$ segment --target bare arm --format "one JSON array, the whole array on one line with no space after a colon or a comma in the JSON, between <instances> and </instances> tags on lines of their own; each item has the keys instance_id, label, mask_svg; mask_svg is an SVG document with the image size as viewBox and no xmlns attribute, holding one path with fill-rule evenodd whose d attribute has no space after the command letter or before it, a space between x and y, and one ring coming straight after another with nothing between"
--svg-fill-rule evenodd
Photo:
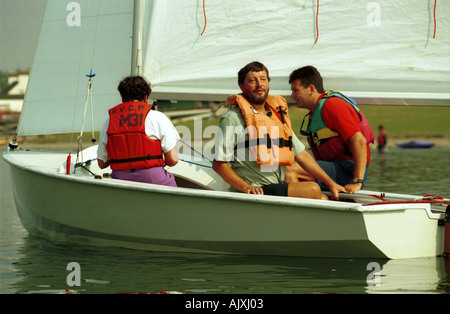
<instances>
[{"instance_id":1,"label":"bare arm","mask_svg":"<svg viewBox=\"0 0 450 314\"><path fill-rule=\"evenodd\" d=\"M298 155L294 157L299 164L299 165L309 173L329 187L334 199L339 199L339 192L346 192L346 190L331 179L306 150L305 150Z\"/></svg>"},{"instance_id":2,"label":"bare arm","mask_svg":"<svg viewBox=\"0 0 450 314\"><path fill-rule=\"evenodd\" d=\"M365 138L361 132L358 132L349 138L347 142L349 146L353 156L354 162L354 171L353 175L355 178L364 179L366 169L367 159L367 142ZM349 193L353 193L360 190L363 184L359 183L352 183L345 186L345 187Z\"/></svg>"},{"instance_id":3,"label":"bare arm","mask_svg":"<svg viewBox=\"0 0 450 314\"><path fill-rule=\"evenodd\" d=\"M244 180L238 175L236 173L226 162L219 161L213 160L213 170L217 173L223 178L225 182L239 190L245 193L250 194L263 194L262 188L257 188L251 185Z\"/></svg>"},{"instance_id":4,"label":"bare arm","mask_svg":"<svg viewBox=\"0 0 450 314\"><path fill-rule=\"evenodd\" d=\"M178 154L175 148L173 148L173 149L166 153L164 153L164 156L166 164L167 165L170 167L172 167L176 165L178 163L179 159Z\"/></svg>"},{"instance_id":5,"label":"bare arm","mask_svg":"<svg viewBox=\"0 0 450 314\"><path fill-rule=\"evenodd\" d=\"M110 165L109 161L105 162L103 160L99 159L97 159L97 162L100 169L104 169L108 167Z\"/></svg>"}]
</instances>

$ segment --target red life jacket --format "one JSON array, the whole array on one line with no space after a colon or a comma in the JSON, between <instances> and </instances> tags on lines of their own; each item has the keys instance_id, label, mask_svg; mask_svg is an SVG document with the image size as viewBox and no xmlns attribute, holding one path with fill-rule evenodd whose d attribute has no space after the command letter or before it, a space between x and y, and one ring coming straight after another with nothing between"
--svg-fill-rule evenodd
<instances>
[{"instance_id":1,"label":"red life jacket","mask_svg":"<svg viewBox=\"0 0 450 314\"><path fill-rule=\"evenodd\" d=\"M114 170L119 170L142 169L163 166L165 163L162 152L161 143L159 140L150 139L146 134L145 129L145 120L150 111L153 106L140 102L123 103L109 110L110 123L107 133L108 137L107 146L106 145L110 166Z\"/></svg>"}]
</instances>

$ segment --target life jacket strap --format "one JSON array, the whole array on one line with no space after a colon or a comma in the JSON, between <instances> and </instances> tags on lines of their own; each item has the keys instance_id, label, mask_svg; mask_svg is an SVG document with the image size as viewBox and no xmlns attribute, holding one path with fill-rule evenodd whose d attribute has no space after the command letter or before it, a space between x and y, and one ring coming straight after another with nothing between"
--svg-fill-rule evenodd
<instances>
[{"instance_id":1,"label":"life jacket strap","mask_svg":"<svg viewBox=\"0 0 450 314\"><path fill-rule=\"evenodd\" d=\"M267 149L271 149L274 144L272 143L276 142L272 140L268 134L267 135L266 133L265 138L261 138L249 140L247 140L243 142L246 148L253 146L263 145L267 145ZM292 152L293 146L293 138L291 135L288 140L281 138L278 139L278 145L275 145L281 148L284 147L288 147ZM243 146L241 144L237 144L235 148L236 149Z\"/></svg>"},{"instance_id":2,"label":"life jacket strap","mask_svg":"<svg viewBox=\"0 0 450 314\"><path fill-rule=\"evenodd\" d=\"M161 155L157 155L151 156L153 155L147 155L149 156L133 158L125 159L110 160L109 162L112 164L126 163L142 161L153 160L163 159L163 156Z\"/></svg>"}]
</instances>

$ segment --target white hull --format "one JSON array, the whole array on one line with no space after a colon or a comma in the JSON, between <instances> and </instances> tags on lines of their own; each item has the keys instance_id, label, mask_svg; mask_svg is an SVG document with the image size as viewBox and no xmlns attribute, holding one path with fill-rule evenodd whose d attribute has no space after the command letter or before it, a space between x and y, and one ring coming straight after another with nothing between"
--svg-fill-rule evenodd
<instances>
[{"instance_id":1,"label":"white hull","mask_svg":"<svg viewBox=\"0 0 450 314\"><path fill-rule=\"evenodd\" d=\"M16 208L23 225L30 234L41 235L56 240L141 249L158 250L314 257L369 258L386 258L395 259L429 257L443 254L444 227L438 226L438 220L443 218L443 212L433 212L429 204L401 204L366 206L353 202L340 202L265 196L258 196L212 190L224 188L223 183L210 168L182 162L171 170L178 177L184 173L183 185L193 178L204 185L205 189L180 187L176 188L107 179L96 179L85 170L77 169L76 174L66 175L57 171L65 162L67 154L42 152L19 151L5 152L4 158L10 165ZM90 167L93 173L102 174L94 162ZM92 158L92 148L84 153L85 160ZM368 197L363 193L361 199Z\"/></svg>"}]
</instances>

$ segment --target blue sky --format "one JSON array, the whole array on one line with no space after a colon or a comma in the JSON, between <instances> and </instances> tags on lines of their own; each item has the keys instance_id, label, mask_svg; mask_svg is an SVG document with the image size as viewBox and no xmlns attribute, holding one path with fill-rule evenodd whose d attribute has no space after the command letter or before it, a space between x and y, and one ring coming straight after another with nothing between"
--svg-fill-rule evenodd
<instances>
[{"instance_id":1,"label":"blue sky","mask_svg":"<svg viewBox=\"0 0 450 314\"><path fill-rule=\"evenodd\" d=\"M43 17L46 1L44 0L0 0L0 71L4 71L13 72L17 70L28 70L31 68L37 44L40 29L40 25Z\"/></svg>"}]
</instances>

